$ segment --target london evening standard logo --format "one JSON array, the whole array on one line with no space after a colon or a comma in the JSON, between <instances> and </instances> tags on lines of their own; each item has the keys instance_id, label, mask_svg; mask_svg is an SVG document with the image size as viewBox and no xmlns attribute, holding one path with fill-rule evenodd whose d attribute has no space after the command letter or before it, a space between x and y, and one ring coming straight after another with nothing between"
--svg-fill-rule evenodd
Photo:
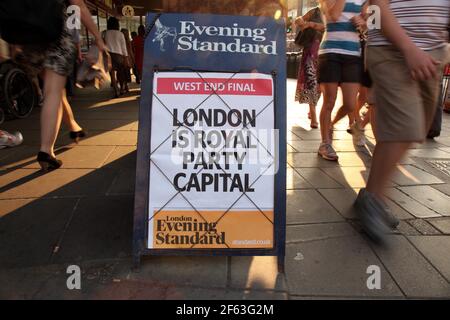
<instances>
[{"instance_id":1,"label":"london evening standard logo","mask_svg":"<svg viewBox=\"0 0 450 320\"><path fill-rule=\"evenodd\" d=\"M159 42L160 50L164 53L168 42L176 45L178 51L186 51L217 52L260 54L273 55L277 55L277 41L267 41L267 28L257 28L241 27L237 22L229 26L215 26L199 25L194 21L179 21L178 29L175 27L168 27L163 25L159 19L155 23L156 29L155 37L152 42ZM206 40L198 40L202 35Z\"/></svg>"}]
</instances>

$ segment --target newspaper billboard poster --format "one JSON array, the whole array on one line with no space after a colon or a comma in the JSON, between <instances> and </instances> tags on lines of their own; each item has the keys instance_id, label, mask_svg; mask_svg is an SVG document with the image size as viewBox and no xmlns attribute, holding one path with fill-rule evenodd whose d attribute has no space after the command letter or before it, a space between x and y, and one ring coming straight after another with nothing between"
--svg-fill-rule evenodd
<instances>
[{"instance_id":1,"label":"newspaper billboard poster","mask_svg":"<svg viewBox=\"0 0 450 320\"><path fill-rule=\"evenodd\" d=\"M225 249L274 248L274 175L277 169L275 163L274 97L273 76L257 73L156 72L154 76L153 92L150 158L150 176L148 224L148 249Z\"/></svg>"}]
</instances>

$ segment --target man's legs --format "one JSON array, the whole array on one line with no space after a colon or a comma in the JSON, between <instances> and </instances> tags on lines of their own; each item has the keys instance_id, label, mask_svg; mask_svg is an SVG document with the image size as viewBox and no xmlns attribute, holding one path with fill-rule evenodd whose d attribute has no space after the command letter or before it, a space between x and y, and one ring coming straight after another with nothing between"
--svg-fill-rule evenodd
<instances>
[{"instance_id":1,"label":"man's legs","mask_svg":"<svg viewBox=\"0 0 450 320\"><path fill-rule=\"evenodd\" d=\"M395 170L397 163L406 155L407 151L412 144L409 142L378 142L375 148L372 160L372 164L366 190L381 199L382 199L384 191Z\"/></svg>"}]
</instances>

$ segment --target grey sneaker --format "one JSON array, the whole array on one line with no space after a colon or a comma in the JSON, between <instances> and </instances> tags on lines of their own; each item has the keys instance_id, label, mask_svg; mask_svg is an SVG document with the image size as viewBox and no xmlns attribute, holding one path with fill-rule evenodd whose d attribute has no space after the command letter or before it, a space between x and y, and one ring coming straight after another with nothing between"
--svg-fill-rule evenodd
<instances>
[{"instance_id":1,"label":"grey sneaker","mask_svg":"<svg viewBox=\"0 0 450 320\"><path fill-rule=\"evenodd\" d=\"M359 193L354 205L360 218L363 228L370 238L376 242L381 244L385 242L386 233L387 234L391 232L391 230L387 223L385 219L385 214L383 214L384 209L379 203L377 199L371 194L362 189Z\"/></svg>"},{"instance_id":2,"label":"grey sneaker","mask_svg":"<svg viewBox=\"0 0 450 320\"><path fill-rule=\"evenodd\" d=\"M364 130L360 128L359 124L356 121L350 128L351 133L354 137L357 146L362 147L366 145L366 139L364 134Z\"/></svg>"},{"instance_id":3,"label":"grey sneaker","mask_svg":"<svg viewBox=\"0 0 450 320\"><path fill-rule=\"evenodd\" d=\"M22 144L23 140L23 136L20 132L16 132L12 134L5 131L0 131L0 149L6 148L9 147L14 147L19 145Z\"/></svg>"},{"instance_id":4,"label":"grey sneaker","mask_svg":"<svg viewBox=\"0 0 450 320\"><path fill-rule=\"evenodd\" d=\"M326 143L322 143L319 148L318 153L318 155L325 159L325 160L334 161L338 161L339 158L336 153L331 144Z\"/></svg>"},{"instance_id":5,"label":"grey sneaker","mask_svg":"<svg viewBox=\"0 0 450 320\"><path fill-rule=\"evenodd\" d=\"M369 194L373 201L373 204L378 207L380 214L386 223L390 228L395 229L397 228L400 222L400 220L394 216L394 215L389 207L383 200L378 198L367 192L365 188L364 188L360 190L360 192L363 196Z\"/></svg>"}]
</instances>

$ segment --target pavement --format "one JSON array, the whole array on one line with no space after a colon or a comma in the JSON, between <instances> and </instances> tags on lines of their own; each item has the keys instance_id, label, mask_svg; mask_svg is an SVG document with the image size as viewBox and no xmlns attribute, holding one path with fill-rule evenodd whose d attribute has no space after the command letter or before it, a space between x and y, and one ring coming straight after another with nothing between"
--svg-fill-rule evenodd
<instances>
[{"instance_id":1,"label":"pavement","mask_svg":"<svg viewBox=\"0 0 450 320\"><path fill-rule=\"evenodd\" d=\"M316 130L309 130L307 107L294 102L295 80L288 80L288 168L286 274L278 274L275 257L145 257L139 270L132 270L131 251L139 92L135 87L129 95L110 101L111 92L106 89L98 91L87 89L78 92L72 103L77 118L83 127L89 131L89 137L76 145L70 142L67 129L63 128L57 142L58 156L64 163L63 169L43 175L34 159L39 147L39 114L37 109L29 119L9 121L0 126L7 131L21 130L25 138L23 146L0 151L0 299L301 299L376 299L450 298L450 169L450 115L444 115L442 137L414 147L402 161L388 190L389 204L401 223L397 231L390 235L388 247L380 247L370 242L362 232L351 205L359 189L364 186L370 167L374 141L371 129L366 129L367 147L356 147L344 121L336 128L334 144L340 156L339 163L326 162L316 156L321 134ZM66 285L69 275L66 271L71 264L81 267L81 290L69 290ZM369 289L373 268L380 272L380 287Z\"/></svg>"}]
</instances>

